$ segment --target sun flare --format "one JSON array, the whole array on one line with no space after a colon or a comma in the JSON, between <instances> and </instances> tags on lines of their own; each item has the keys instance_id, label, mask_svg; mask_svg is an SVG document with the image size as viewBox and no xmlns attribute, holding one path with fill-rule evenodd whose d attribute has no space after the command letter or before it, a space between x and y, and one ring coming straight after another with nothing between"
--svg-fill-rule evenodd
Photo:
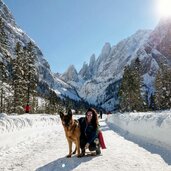
<instances>
[{"instance_id":1,"label":"sun flare","mask_svg":"<svg viewBox=\"0 0 171 171\"><path fill-rule=\"evenodd\" d=\"M157 0L157 12L159 16L159 17L166 18L171 17L171 0Z\"/></svg>"}]
</instances>

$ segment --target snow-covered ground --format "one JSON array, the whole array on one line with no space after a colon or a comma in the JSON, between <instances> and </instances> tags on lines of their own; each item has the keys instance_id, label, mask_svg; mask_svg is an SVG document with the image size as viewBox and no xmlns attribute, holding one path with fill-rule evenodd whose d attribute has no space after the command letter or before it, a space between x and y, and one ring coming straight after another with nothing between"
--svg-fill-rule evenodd
<instances>
[{"instance_id":1,"label":"snow-covered ground","mask_svg":"<svg viewBox=\"0 0 171 171\"><path fill-rule=\"evenodd\" d=\"M171 171L171 162L169 158L171 159L171 153L163 148L150 144L150 148L148 149L143 146L138 142L127 140L126 134L121 135L124 131L115 128L113 115L109 116L104 115L104 119L100 119L101 130L102 129L107 149L102 150L102 155L95 157L88 157L78 158L74 156L70 158L66 158L68 151L68 147L63 128L58 116L40 115L32 115L10 116L4 114L0 114L0 171L7 171L11 170L16 171L68 171L72 170L89 171L103 171L101 170L111 171ZM168 152L165 158L163 157L162 152ZM156 149L155 153L150 150L154 148ZM105 121L107 116L107 123ZM142 123L142 125L146 124L147 123ZM141 129L145 128L144 125Z\"/></svg>"}]
</instances>

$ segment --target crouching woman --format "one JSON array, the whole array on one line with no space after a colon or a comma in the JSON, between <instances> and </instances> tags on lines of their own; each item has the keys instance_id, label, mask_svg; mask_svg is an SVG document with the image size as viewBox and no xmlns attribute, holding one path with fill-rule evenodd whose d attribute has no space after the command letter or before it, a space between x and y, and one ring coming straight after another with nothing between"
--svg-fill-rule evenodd
<instances>
[{"instance_id":1,"label":"crouching woman","mask_svg":"<svg viewBox=\"0 0 171 171\"><path fill-rule=\"evenodd\" d=\"M96 152L91 154L100 155L101 153L100 146L98 136L99 130L98 115L95 109L91 108L89 108L86 113L84 117L79 118L80 127L81 131L80 140L80 146L82 151L81 156L84 156L85 154L85 150L88 149L90 150L88 151L94 151Z\"/></svg>"}]
</instances>

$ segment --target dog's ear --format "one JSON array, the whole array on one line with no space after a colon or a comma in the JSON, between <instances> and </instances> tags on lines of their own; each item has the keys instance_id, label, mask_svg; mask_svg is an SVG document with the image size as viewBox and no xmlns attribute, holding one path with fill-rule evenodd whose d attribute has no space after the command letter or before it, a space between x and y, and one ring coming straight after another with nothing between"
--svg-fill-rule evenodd
<instances>
[{"instance_id":1,"label":"dog's ear","mask_svg":"<svg viewBox=\"0 0 171 171\"><path fill-rule=\"evenodd\" d=\"M72 112L70 108L68 111L68 115L71 116L72 116Z\"/></svg>"},{"instance_id":2,"label":"dog's ear","mask_svg":"<svg viewBox=\"0 0 171 171\"><path fill-rule=\"evenodd\" d=\"M61 112L59 112L61 120L63 118L64 114Z\"/></svg>"}]
</instances>

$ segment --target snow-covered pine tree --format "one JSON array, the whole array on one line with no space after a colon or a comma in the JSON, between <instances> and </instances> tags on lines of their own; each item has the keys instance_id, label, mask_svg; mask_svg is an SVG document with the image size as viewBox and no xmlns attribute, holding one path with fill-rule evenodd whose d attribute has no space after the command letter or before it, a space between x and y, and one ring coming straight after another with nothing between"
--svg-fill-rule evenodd
<instances>
[{"instance_id":1,"label":"snow-covered pine tree","mask_svg":"<svg viewBox=\"0 0 171 171\"><path fill-rule=\"evenodd\" d=\"M27 87L26 81L24 79L24 69L23 71L24 65L24 55L23 48L20 44L19 41L16 45L15 51L16 53L16 58L12 60L14 61L12 62L13 70L13 77L12 75L13 81L14 99L13 107L13 111L14 113L18 113L20 114L24 113L24 106L23 102L25 101L26 94L25 94Z\"/></svg>"},{"instance_id":2,"label":"snow-covered pine tree","mask_svg":"<svg viewBox=\"0 0 171 171\"><path fill-rule=\"evenodd\" d=\"M162 71L160 70L158 70L155 80L155 86L156 90L155 95L155 100L156 108L159 109L159 110L163 108L162 106L163 106L162 102L164 99L163 93L164 95L163 90L163 80Z\"/></svg>"},{"instance_id":3,"label":"snow-covered pine tree","mask_svg":"<svg viewBox=\"0 0 171 171\"><path fill-rule=\"evenodd\" d=\"M35 96L32 97L31 109L31 113L37 113L38 109L38 98Z\"/></svg>"},{"instance_id":4,"label":"snow-covered pine tree","mask_svg":"<svg viewBox=\"0 0 171 171\"><path fill-rule=\"evenodd\" d=\"M3 112L5 112L5 107L4 109L5 101L5 84L7 81L7 72L6 67L3 61L0 61L0 110L1 114Z\"/></svg>"},{"instance_id":5,"label":"snow-covered pine tree","mask_svg":"<svg viewBox=\"0 0 171 171\"><path fill-rule=\"evenodd\" d=\"M50 106L49 103L50 105L50 100L45 98L45 113L50 114Z\"/></svg>"},{"instance_id":6,"label":"snow-covered pine tree","mask_svg":"<svg viewBox=\"0 0 171 171\"><path fill-rule=\"evenodd\" d=\"M171 76L171 71L167 66L163 66L162 64L161 70L159 70L156 76L155 83L156 92L155 93L155 100L156 108L160 110L169 109L171 108L171 79L170 74Z\"/></svg>"},{"instance_id":7,"label":"snow-covered pine tree","mask_svg":"<svg viewBox=\"0 0 171 171\"><path fill-rule=\"evenodd\" d=\"M171 109L171 69L169 68L165 68L164 73L164 78L163 76L164 80L164 87L163 88L165 92L164 91L165 99L164 104L166 109Z\"/></svg>"},{"instance_id":8,"label":"snow-covered pine tree","mask_svg":"<svg viewBox=\"0 0 171 171\"><path fill-rule=\"evenodd\" d=\"M38 80L38 74L35 64L36 59L36 55L34 51L34 44L31 42L29 42L27 46L27 47L24 48L25 57L23 69L24 71L24 79L26 82L26 88L27 86L26 93L26 103L32 105L30 104L34 101L32 100L31 102L31 98L36 97L37 91L36 91Z\"/></svg>"},{"instance_id":9,"label":"snow-covered pine tree","mask_svg":"<svg viewBox=\"0 0 171 171\"><path fill-rule=\"evenodd\" d=\"M12 113L13 111L13 105L14 97L13 82L13 77L12 79L13 71L12 62L13 60L11 56L12 55L7 52L4 57L5 57L6 61L6 66L8 77L6 89L5 102L5 109L6 111L4 112L8 113Z\"/></svg>"},{"instance_id":10,"label":"snow-covered pine tree","mask_svg":"<svg viewBox=\"0 0 171 171\"><path fill-rule=\"evenodd\" d=\"M154 97L154 94L151 93L149 101L150 102L149 105L149 109L151 110L155 110L156 108Z\"/></svg>"},{"instance_id":11,"label":"snow-covered pine tree","mask_svg":"<svg viewBox=\"0 0 171 171\"><path fill-rule=\"evenodd\" d=\"M124 70L124 74L123 77L119 91L119 95L120 103L119 102L120 109L122 112L129 111L144 111L144 104L143 99L141 93L141 89L142 79L140 75L140 62L138 58L137 58L131 66L126 66Z\"/></svg>"},{"instance_id":12,"label":"snow-covered pine tree","mask_svg":"<svg viewBox=\"0 0 171 171\"><path fill-rule=\"evenodd\" d=\"M50 90L49 96L48 101L49 99L49 105L48 106L50 115L51 114L53 114L57 112L57 97L56 93L52 90Z\"/></svg>"},{"instance_id":13,"label":"snow-covered pine tree","mask_svg":"<svg viewBox=\"0 0 171 171\"><path fill-rule=\"evenodd\" d=\"M134 110L141 111L145 111L147 107L147 103L145 102L145 98L143 98L141 93L143 82L143 77L141 76L141 72L142 68L141 63L139 59L140 58L136 58L136 59L133 63L132 68L131 66L133 76L134 78L134 84L135 82L134 88L135 88L133 92L134 92L134 96L133 94L134 100Z\"/></svg>"},{"instance_id":14,"label":"snow-covered pine tree","mask_svg":"<svg viewBox=\"0 0 171 171\"><path fill-rule=\"evenodd\" d=\"M129 81L127 80L129 80L130 70L130 66L126 66L124 69L124 72L123 77L121 83L120 89L119 90L119 94L118 92L119 96L119 102L120 100L119 105L119 107L122 112L127 111L131 110L130 109L130 103L129 99L130 100L129 96L129 92L127 91L129 91L128 86Z\"/></svg>"}]
</instances>

